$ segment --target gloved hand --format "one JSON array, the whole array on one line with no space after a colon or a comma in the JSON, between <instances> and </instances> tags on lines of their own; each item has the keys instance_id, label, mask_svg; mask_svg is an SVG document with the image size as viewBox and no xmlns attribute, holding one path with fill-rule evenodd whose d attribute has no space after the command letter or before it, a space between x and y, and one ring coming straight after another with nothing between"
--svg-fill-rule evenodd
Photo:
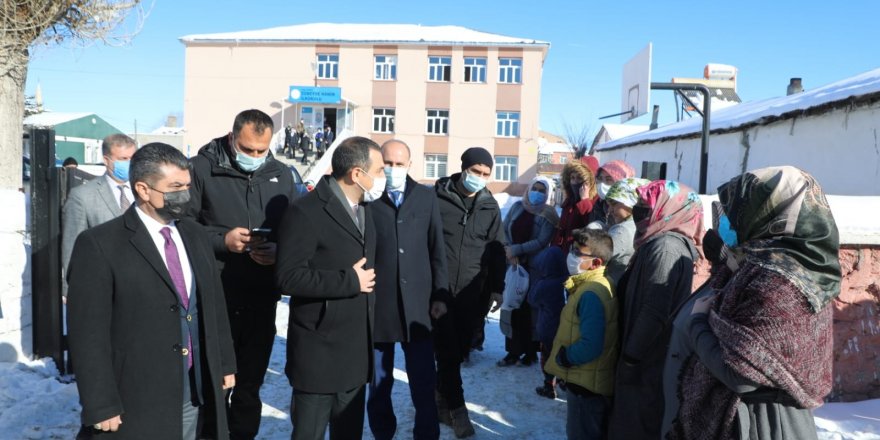
<instances>
[{"instance_id":1,"label":"gloved hand","mask_svg":"<svg viewBox=\"0 0 880 440\"><path fill-rule=\"evenodd\" d=\"M555 359L558 365L564 368L572 368L573 364L569 360L567 356L567 351L565 346L561 346L557 354Z\"/></svg>"}]
</instances>

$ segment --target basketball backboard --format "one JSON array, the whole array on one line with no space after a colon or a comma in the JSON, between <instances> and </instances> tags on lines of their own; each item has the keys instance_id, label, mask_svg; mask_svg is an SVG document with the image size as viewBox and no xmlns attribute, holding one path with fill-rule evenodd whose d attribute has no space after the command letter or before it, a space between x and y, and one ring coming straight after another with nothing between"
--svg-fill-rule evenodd
<instances>
[{"instance_id":1,"label":"basketball backboard","mask_svg":"<svg viewBox=\"0 0 880 440\"><path fill-rule=\"evenodd\" d=\"M621 115L621 122L623 123L647 113L650 106L652 43L648 43L648 45L632 58L624 65L622 76Z\"/></svg>"}]
</instances>

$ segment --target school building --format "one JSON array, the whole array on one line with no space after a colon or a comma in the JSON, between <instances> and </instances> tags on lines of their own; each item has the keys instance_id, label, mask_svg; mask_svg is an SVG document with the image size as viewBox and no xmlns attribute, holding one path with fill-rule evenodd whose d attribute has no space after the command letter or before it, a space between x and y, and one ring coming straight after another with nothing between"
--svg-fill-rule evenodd
<instances>
[{"instance_id":1,"label":"school building","mask_svg":"<svg viewBox=\"0 0 880 440\"><path fill-rule=\"evenodd\" d=\"M234 116L241 110L254 107L270 114L276 124L276 141L283 139L283 127L303 120L310 132L329 124L340 139L348 134L368 137L380 143L395 137L408 143L412 151L412 177L425 183L460 171L460 154L471 146L483 146L496 156L492 191L519 191L535 173L538 151L538 130L542 69L550 45L546 42L486 33L455 26L315 23L250 31L185 36L180 39L185 46L184 116L187 128L184 141L194 151L213 138L230 131Z\"/></svg>"}]
</instances>

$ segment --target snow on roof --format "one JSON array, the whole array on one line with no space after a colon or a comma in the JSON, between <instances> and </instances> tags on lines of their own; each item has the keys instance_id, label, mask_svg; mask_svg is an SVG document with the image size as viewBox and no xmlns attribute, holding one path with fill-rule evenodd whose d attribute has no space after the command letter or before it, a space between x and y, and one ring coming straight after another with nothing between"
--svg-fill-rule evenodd
<instances>
[{"instance_id":1,"label":"snow on roof","mask_svg":"<svg viewBox=\"0 0 880 440\"><path fill-rule=\"evenodd\" d=\"M392 43L464 45L469 44L511 46L527 46L538 45L549 46L548 42L531 39L512 37L482 32L458 26L426 26L410 24L349 24L327 23L311 23L257 30L208 34L187 35L180 38L183 43L210 42L256 41L263 42L324 42L329 43L352 42Z\"/></svg>"},{"instance_id":2,"label":"snow on roof","mask_svg":"<svg viewBox=\"0 0 880 440\"><path fill-rule=\"evenodd\" d=\"M609 139L615 140L636 134L649 130L649 125L637 125L615 124L603 124L602 128L604 128Z\"/></svg>"},{"instance_id":3,"label":"snow on roof","mask_svg":"<svg viewBox=\"0 0 880 440\"><path fill-rule=\"evenodd\" d=\"M573 153L572 148L568 144L562 143L553 143L547 142L539 145L538 153L541 154L566 153Z\"/></svg>"},{"instance_id":4,"label":"snow on roof","mask_svg":"<svg viewBox=\"0 0 880 440\"><path fill-rule=\"evenodd\" d=\"M157 135L182 135L186 131L184 127L177 127L161 126L152 131L150 134Z\"/></svg>"},{"instance_id":5,"label":"snow on roof","mask_svg":"<svg viewBox=\"0 0 880 440\"><path fill-rule=\"evenodd\" d=\"M24 120L22 125L34 127L54 127L63 123L94 115L94 113L77 113L55 112L44 112L26 117Z\"/></svg>"},{"instance_id":6,"label":"snow on roof","mask_svg":"<svg viewBox=\"0 0 880 440\"><path fill-rule=\"evenodd\" d=\"M763 118L778 117L791 112L802 111L826 104L845 100L855 96L861 96L880 92L880 68L811 90L792 95L749 102L712 111L710 119L711 130L724 130L758 122ZM598 151L633 144L655 141L664 138L681 137L702 131L702 118L695 117L684 121L678 122L622 139L611 141L597 147Z\"/></svg>"}]
</instances>

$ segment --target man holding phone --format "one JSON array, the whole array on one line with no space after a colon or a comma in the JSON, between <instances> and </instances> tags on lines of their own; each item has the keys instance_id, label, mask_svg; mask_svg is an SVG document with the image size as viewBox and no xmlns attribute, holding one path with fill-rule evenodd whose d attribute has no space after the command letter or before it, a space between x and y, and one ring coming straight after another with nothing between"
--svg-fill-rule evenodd
<instances>
[{"instance_id":1,"label":"man holding phone","mask_svg":"<svg viewBox=\"0 0 880 440\"><path fill-rule=\"evenodd\" d=\"M221 268L221 278L227 304L237 363L237 380L235 389L226 396L230 439L253 439L258 435L262 405L259 393L268 365L276 331L275 324L276 305L281 293L274 283L274 270L276 255L276 232L287 207L297 194L290 170L271 155L270 145L274 127L270 117L260 110L246 110L237 115L230 133L215 139L200 149L198 155L192 159L192 183L189 215L205 226L210 235L216 258Z\"/></svg>"}]
</instances>

